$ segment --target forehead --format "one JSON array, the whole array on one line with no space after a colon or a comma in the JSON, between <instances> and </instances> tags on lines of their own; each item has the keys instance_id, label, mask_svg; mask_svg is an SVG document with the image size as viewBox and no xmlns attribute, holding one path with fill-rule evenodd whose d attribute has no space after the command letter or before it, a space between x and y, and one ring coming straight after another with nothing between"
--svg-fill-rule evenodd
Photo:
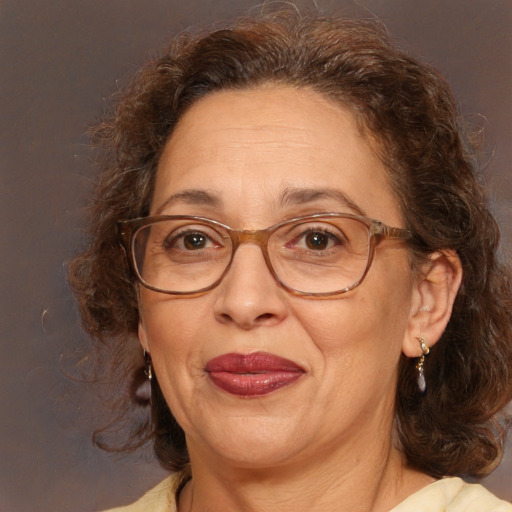
<instances>
[{"instance_id":1,"label":"forehead","mask_svg":"<svg viewBox=\"0 0 512 512\"><path fill-rule=\"evenodd\" d=\"M347 196L370 216L374 216L386 221L398 221L398 207L387 181L387 173L372 146L371 140L360 132L353 116L349 111L311 90L286 87L269 86L264 88L213 93L198 101L184 114L167 143L159 163L153 200L152 213L161 208L171 196L188 189L203 190L219 198L218 207L241 206L233 198L243 199L246 209L276 208L276 199L289 189L334 189Z\"/></svg>"}]
</instances>

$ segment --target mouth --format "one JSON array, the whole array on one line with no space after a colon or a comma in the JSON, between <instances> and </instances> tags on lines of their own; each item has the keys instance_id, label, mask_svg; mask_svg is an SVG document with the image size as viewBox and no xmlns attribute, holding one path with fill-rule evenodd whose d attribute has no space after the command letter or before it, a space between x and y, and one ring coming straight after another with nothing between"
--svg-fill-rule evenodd
<instances>
[{"instance_id":1,"label":"mouth","mask_svg":"<svg viewBox=\"0 0 512 512\"><path fill-rule=\"evenodd\" d=\"M234 395L248 397L265 395L292 384L300 378L306 372L303 368L290 360L264 352L257 352L245 355L234 353L224 354L209 361L206 365L205 369L214 385L224 391Z\"/></svg>"}]
</instances>

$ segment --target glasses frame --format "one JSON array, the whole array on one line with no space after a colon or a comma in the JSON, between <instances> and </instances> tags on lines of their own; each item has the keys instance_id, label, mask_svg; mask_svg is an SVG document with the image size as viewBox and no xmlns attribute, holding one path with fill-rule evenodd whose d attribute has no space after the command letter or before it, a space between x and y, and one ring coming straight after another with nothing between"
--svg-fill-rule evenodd
<instances>
[{"instance_id":1,"label":"glasses frame","mask_svg":"<svg viewBox=\"0 0 512 512\"><path fill-rule=\"evenodd\" d=\"M190 297L201 295L211 290L220 284L230 268L238 247L244 243L253 243L259 246L262 252L266 265L274 279L280 286L293 295L315 298L328 298L342 294L354 289L362 283L371 266L377 245L385 239L393 239L407 241L412 238L411 232L407 229L388 226L380 221L355 214L327 212L291 218L264 229L256 230L237 230L217 221L206 217L183 215L164 215L144 217L121 221L117 222L120 242L127 256L132 271L137 279L145 288L165 294ZM321 218L345 218L357 220L368 227L368 258L366 266L359 280L350 286L334 292L303 292L290 287L283 282L276 273L272 265L268 251L268 240L273 233L284 225L291 224L301 221L315 220ZM219 227L226 231L231 239L232 245L231 257L220 277L213 283L207 287L191 292L176 292L164 290L153 286L144 281L137 268L134 249L134 241L136 233L145 226L168 220L189 220L194 222L203 223Z\"/></svg>"}]
</instances>

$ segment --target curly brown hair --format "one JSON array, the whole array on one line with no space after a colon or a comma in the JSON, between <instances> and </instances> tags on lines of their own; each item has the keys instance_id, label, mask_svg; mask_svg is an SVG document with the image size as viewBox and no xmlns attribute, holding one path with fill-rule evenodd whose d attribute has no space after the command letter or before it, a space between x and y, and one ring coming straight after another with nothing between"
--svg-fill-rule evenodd
<instances>
[{"instance_id":1,"label":"curly brown hair","mask_svg":"<svg viewBox=\"0 0 512 512\"><path fill-rule=\"evenodd\" d=\"M120 339L135 335L138 325L137 286L117 237L116 221L148 215L156 169L163 148L178 120L195 101L216 90L253 88L263 84L276 83L311 89L351 110L363 133L371 137L387 170L407 228L414 234L409 248L417 260L439 250L455 249L462 263L464 277L450 321L440 341L433 348L425 370L429 388L425 396L418 396L414 361L402 356L396 398L396 423L401 446L410 464L435 477L450 475L486 475L497 465L502 456L505 427L497 414L512 398L512 297L509 268L498 259L499 229L489 209L471 146L462 137L452 93L443 77L435 70L396 48L379 22L299 15L288 11L255 18L236 20L224 29L192 35L181 35L157 58L146 64L117 98L110 116L94 130L93 142L100 150L101 174L89 220L90 247L70 265L70 283L77 297L86 331L99 340ZM156 379L152 381L153 422L137 430L138 437L153 432L156 452L165 468L182 469L188 461L185 437L164 400Z\"/></svg>"}]
</instances>

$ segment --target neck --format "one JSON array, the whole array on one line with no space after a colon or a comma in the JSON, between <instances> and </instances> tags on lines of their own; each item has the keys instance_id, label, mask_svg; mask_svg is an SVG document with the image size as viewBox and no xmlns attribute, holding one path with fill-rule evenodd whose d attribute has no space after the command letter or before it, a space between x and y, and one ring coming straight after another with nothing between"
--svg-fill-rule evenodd
<instances>
[{"instance_id":1,"label":"neck","mask_svg":"<svg viewBox=\"0 0 512 512\"><path fill-rule=\"evenodd\" d=\"M193 479L187 485L180 496L179 512L237 512L241 510L249 512L266 512L278 510L282 512L312 512L323 511L352 512L356 510L363 512L387 512L409 495L433 481L430 477L406 467L403 457L391 444L387 446L366 446L362 455L356 456L352 450L336 450L328 449L307 460L297 460L290 464L270 468L251 468L235 466L229 463L217 460L215 465L210 465L207 458L201 457L201 463L196 465L191 452Z\"/></svg>"}]
</instances>

